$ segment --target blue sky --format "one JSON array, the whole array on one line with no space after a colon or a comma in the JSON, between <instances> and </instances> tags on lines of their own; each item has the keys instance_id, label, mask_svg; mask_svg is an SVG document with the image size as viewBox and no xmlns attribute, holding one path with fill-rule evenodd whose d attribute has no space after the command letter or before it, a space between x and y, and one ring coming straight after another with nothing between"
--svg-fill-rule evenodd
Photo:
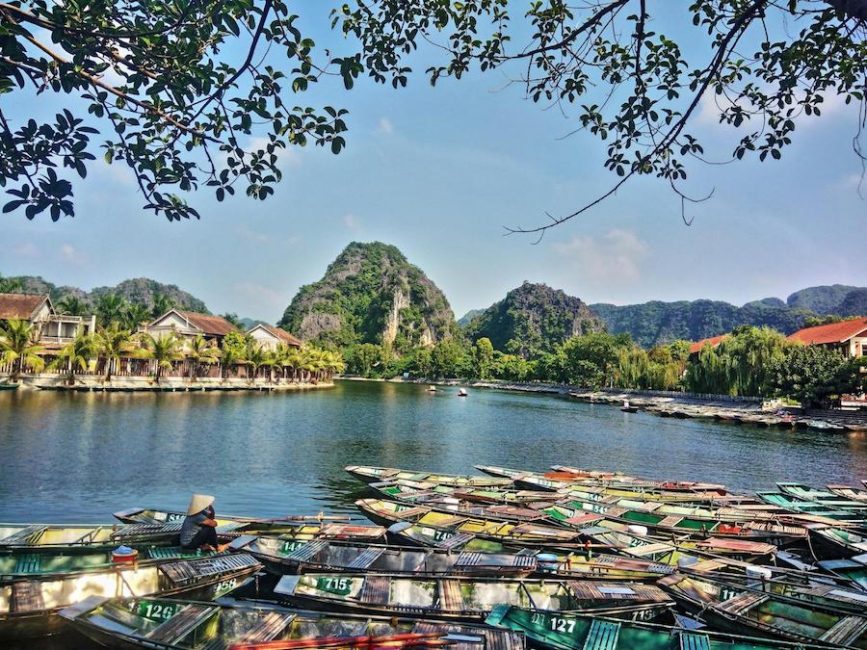
<instances>
[{"instance_id":1,"label":"blue sky","mask_svg":"<svg viewBox=\"0 0 867 650\"><path fill-rule=\"evenodd\" d=\"M53 282L91 288L142 275L177 285L203 299L211 310L276 321L300 285L319 279L327 265L351 240L394 243L444 290L458 316L471 308L487 306L524 280L547 283L590 302L624 303L706 297L738 303L826 283L866 284L867 258L864 254L866 203L856 191L861 168L850 147L858 115L832 98L822 119L805 120L779 163L748 162L722 167L694 167L688 186L696 195L715 188L713 199L690 210L695 219L691 228L681 222L679 201L663 184L648 178L631 183L595 210L549 233L538 246L528 236L503 236L503 225L532 225L545 220L545 210L557 214L572 210L608 186L614 177L602 168L603 149L584 133L563 137L575 128L574 120L531 103L499 72L430 86L419 73L399 92L364 80L348 93L329 85L302 99L313 106L331 102L349 109L348 149L338 157L318 149L292 149L281 161L285 176L274 197L263 203L240 197L218 204L207 191L190 198L203 215L199 222L171 223L143 211L131 177L121 166L98 163L76 190L77 217L53 223L44 215L30 223L20 212L1 216L0 274L38 274ZM14 119L56 111L55 99L46 93L38 97L3 96L3 109ZM729 153L732 134L715 124L713 105L707 101L692 130ZM335 37L316 29L317 42L335 42Z\"/></svg>"}]
</instances>

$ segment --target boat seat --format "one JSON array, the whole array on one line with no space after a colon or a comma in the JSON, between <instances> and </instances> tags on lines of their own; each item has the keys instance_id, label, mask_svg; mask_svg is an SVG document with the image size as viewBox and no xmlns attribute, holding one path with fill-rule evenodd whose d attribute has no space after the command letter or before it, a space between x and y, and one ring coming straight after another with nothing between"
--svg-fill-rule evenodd
<instances>
[{"instance_id":1,"label":"boat seat","mask_svg":"<svg viewBox=\"0 0 867 650\"><path fill-rule=\"evenodd\" d=\"M859 616L847 616L839 621L821 636L820 640L832 645L847 646L851 645L863 635L867 630L867 619Z\"/></svg>"},{"instance_id":2,"label":"boat seat","mask_svg":"<svg viewBox=\"0 0 867 650\"><path fill-rule=\"evenodd\" d=\"M0 540L0 546L13 545L17 545L33 543L33 538L46 530L48 526L28 526L15 533Z\"/></svg>"},{"instance_id":3,"label":"boat seat","mask_svg":"<svg viewBox=\"0 0 867 650\"><path fill-rule=\"evenodd\" d=\"M178 642L206 619L219 609L215 607L190 603L184 606L173 616L168 620L162 623L143 636L148 640L163 644L170 645Z\"/></svg>"},{"instance_id":4,"label":"boat seat","mask_svg":"<svg viewBox=\"0 0 867 650\"><path fill-rule=\"evenodd\" d=\"M718 609L728 613L737 615L743 613L752 608L768 600L769 596L763 593L744 592L728 600L717 606Z\"/></svg>"},{"instance_id":5,"label":"boat seat","mask_svg":"<svg viewBox=\"0 0 867 650\"><path fill-rule=\"evenodd\" d=\"M23 580L12 583L10 611L14 613L22 613L38 611L45 609L41 586L40 582L33 580Z\"/></svg>"},{"instance_id":6,"label":"boat seat","mask_svg":"<svg viewBox=\"0 0 867 650\"><path fill-rule=\"evenodd\" d=\"M179 534L182 525L181 521L164 524L151 524L147 523L133 524L126 525L112 534L111 538L115 540L121 540L143 536L147 536Z\"/></svg>"},{"instance_id":7,"label":"boat seat","mask_svg":"<svg viewBox=\"0 0 867 650\"><path fill-rule=\"evenodd\" d=\"M360 601L363 603L387 603L389 598L390 588L390 579L386 576L372 576L365 576L363 587L360 594Z\"/></svg>"},{"instance_id":8,"label":"boat seat","mask_svg":"<svg viewBox=\"0 0 867 650\"><path fill-rule=\"evenodd\" d=\"M458 533L447 539L441 541L437 543L437 547L442 549L451 550L464 545L473 539L474 539L474 535L466 533Z\"/></svg>"},{"instance_id":9,"label":"boat seat","mask_svg":"<svg viewBox=\"0 0 867 650\"><path fill-rule=\"evenodd\" d=\"M675 527L684 517L677 515L670 515L665 517L656 524L656 526L665 527Z\"/></svg>"},{"instance_id":10,"label":"boat seat","mask_svg":"<svg viewBox=\"0 0 867 650\"><path fill-rule=\"evenodd\" d=\"M364 570L380 557L385 550L381 548L368 548L354 558L346 566L347 569Z\"/></svg>"},{"instance_id":11,"label":"boat seat","mask_svg":"<svg viewBox=\"0 0 867 650\"><path fill-rule=\"evenodd\" d=\"M41 571L41 561L42 555L37 553L25 553L16 555L16 564L14 570L14 574L39 574Z\"/></svg>"},{"instance_id":12,"label":"boat seat","mask_svg":"<svg viewBox=\"0 0 867 650\"><path fill-rule=\"evenodd\" d=\"M711 645L709 636L705 634L690 632L682 632L680 635L680 650L711 650Z\"/></svg>"},{"instance_id":13,"label":"boat seat","mask_svg":"<svg viewBox=\"0 0 867 650\"><path fill-rule=\"evenodd\" d=\"M441 610L452 612L460 612L464 609L463 602L463 598L461 593L460 582L456 580L445 579L440 582L440 601L439 606Z\"/></svg>"},{"instance_id":14,"label":"boat seat","mask_svg":"<svg viewBox=\"0 0 867 650\"><path fill-rule=\"evenodd\" d=\"M105 527L99 526L86 533L79 538L70 543L75 544L85 544L94 541L97 535L103 531Z\"/></svg>"},{"instance_id":15,"label":"boat seat","mask_svg":"<svg viewBox=\"0 0 867 650\"><path fill-rule=\"evenodd\" d=\"M209 578L222 574L241 570L259 563L252 556L245 554L235 555L218 555L193 561L181 561L164 564L159 567L175 584L186 584L200 579Z\"/></svg>"},{"instance_id":16,"label":"boat seat","mask_svg":"<svg viewBox=\"0 0 867 650\"><path fill-rule=\"evenodd\" d=\"M305 562L309 560L314 556L327 548L329 544L329 542L321 540L313 540L315 541L308 542L297 548L287 555L285 559L298 562Z\"/></svg>"},{"instance_id":17,"label":"boat seat","mask_svg":"<svg viewBox=\"0 0 867 650\"><path fill-rule=\"evenodd\" d=\"M285 630L288 625L296 618L296 614L292 612L271 611L264 614L260 621L248 631L242 634L243 643L264 643L272 641Z\"/></svg>"},{"instance_id":18,"label":"boat seat","mask_svg":"<svg viewBox=\"0 0 867 650\"><path fill-rule=\"evenodd\" d=\"M594 619L591 624L588 635L583 646L583 650L616 650L621 625L619 623Z\"/></svg>"}]
</instances>

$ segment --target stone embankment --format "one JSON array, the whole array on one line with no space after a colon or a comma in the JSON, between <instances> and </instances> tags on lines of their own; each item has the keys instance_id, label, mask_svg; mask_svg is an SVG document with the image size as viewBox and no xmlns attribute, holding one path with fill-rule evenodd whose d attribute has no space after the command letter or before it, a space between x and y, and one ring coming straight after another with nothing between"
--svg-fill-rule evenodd
<instances>
[{"instance_id":1,"label":"stone embankment","mask_svg":"<svg viewBox=\"0 0 867 650\"><path fill-rule=\"evenodd\" d=\"M158 384L152 377L115 377L109 382L104 381L104 377L88 376L76 377L74 383L55 375L26 377L19 385L19 389L73 392L152 392L268 392L304 390L331 388L335 385L332 381L314 383L310 382L268 382L258 379L254 384L244 378L217 379L213 378L200 378L193 381L187 378L162 378Z\"/></svg>"}]
</instances>

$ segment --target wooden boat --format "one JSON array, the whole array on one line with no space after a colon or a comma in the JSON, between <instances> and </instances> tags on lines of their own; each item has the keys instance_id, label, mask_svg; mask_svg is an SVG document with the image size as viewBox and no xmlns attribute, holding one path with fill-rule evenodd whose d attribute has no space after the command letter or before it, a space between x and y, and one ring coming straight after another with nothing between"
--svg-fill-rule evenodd
<instances>
[{"instance_id":1,"label":"wooden boat","mask_svg":"<svg viewBox=\"0 0 867 650\"><path fill-rule=\"evenodd\" d=\"M60 621L55 615L58 611L90 596L108 597L158 595L163 598L184 594L193 598L211 599L219 597L238 587L263 566L247 554L229 555L221 554L213 557L150 564L146 566L120 565L97 572L87 572L47 578L22 578L0 586L0 637L19 638L44 635L55 631Z\"/></svg>"},{"instance_id":2,"label":"wooden boat","mask_svg":"<svg viewBox=\"0 0 867 650\"><path fill-rule=\"evenodd\" d=\"M547 491L531 491L508 489L457 487L428 482L421 482L405 480L396 480L371 483L367 486L385 498L406 503L423 503L450 498L474 503L520 505L555 501L561 498L558 494Z\"/></svg>"},{"instance_id":3,"label":"wooden boat","mask_svg":"<svg viewBox=\"0 0 867 650\"><path fill-rule=\"evenodd\" d=\"M306 526L322 526L326 524L338 525L342 522L348 522L349 517L341 515L327 515L323 513L312 515L288 515L276 518L259 518L231 515L219 516L215 519L221 527L248 533L270 534L289 533ZM114 517L124 523L133 523L158 524L182 522L186 516L185 512L165 510L153 508L131 508L126 510L113 513ZM354 525L347 524L350 529Z\"/></svg>"},{"instance_id":4,"label":"wooden boat","mask_svg":"<svg viewBox=\"0 0 867 650\"><path fill-rule=\"evenodd\" d=\"M58 577L71 573L95 572L118 566L110 551L89 553L15 553L0 555L0 585L22 577ZM138 548L137 562L141 567L145 562L201 558L214 555L216 553L196 550L186 550L178 546L144 546Z\"/></svg>"},{"instance_id":5,"label":"wooden boat","mask_svg":"<svg viewBox=\"0 0 867 650\"><path fill-rule=\"evenodd\" d=\"M15 383L0 383L0 391L6 391L17 390L19 386L19 384Z\"/></svg>"},{"instance_id":6,"label":"wooden boat","mask_svg":"<svg viewBox=\"0 0 867 650\"><path fill-rule=\"evenodd\" d=\"M467 549L469 541L484 540L519 549L526 547L541 548L579 548L583 546L578 532L565 529L528 523L519 523L437 511L425 506L410 506L394 502L372 499L356 500L356 506L376 523L382 523L389 526L389 534L409 544L455 549L460 548Z\"/></svg>"},{"instance_id":7,"label":"wooden boat","mask_svg":"<svg viewBox=\"0 0 867 650\"><path fill-rule=\"evenodd\" d=\"M162 650L217 650L328 648L336 650L346 649L447 647L459 650L523 650L526 642L520 633L473 625L398 619L380 619L295 611L275 604L235 602L229 605L183 600L170 600L143 598L112 599L92 597L59 613L74 629L102 645L114 648L158 648Z\"/></svg>"},{"instance_id":8,"label":"wooden boat","mask_svg":"<svg viewBox=\"0 0 867 650\"><path fill-rule=\"evenodd\" d=\"M851 648L867 648L867 619L839 607L839 601L827 598L827 594L812 597L805 595L801 600L760 590L744 589L704 578L675 574L660 580L658 584L689 610L699 612L702 619L714 626L740 633L744 632L803 643L818 647ZM867 594L862 598L867 602Z\"/></svg>"},{"instance_id":9,"label":"wooden boat","mask_svg":"<svg viewBox=\"0 0 867 650\"><path fill-rule=\"evenodd\" d=\"M686 504L706 505L742 503L746 500L755 503L759 501L753 497L746 497L738 495L720 495L717 491L697 492L682 492L661 490L644 486L621 484L613 485L572 485L558 490L557 494L567 497L585 498L592 500L602 500L612 497L617 499L621 498L675 504L681 503ZM770 509L769 504L763 504L763 508Z\"/></svg>"},{"instance_id":10,"label":"wooden boat","mask_svg":"<svg viewBox=\"0 0 867 650\"><path fill-rule=\"evenodd\" d=\"M804 484L788 482L780 482L776 484L780 491L784 493L804 501L820 503L829 507L837 509L853 509L857 511L862 511L867 509L867 502L863 502L856 499L851 499L843 498L836 494L826 489L818 489Z\"/></svg>"},{"instance_id":11,"label":"wooden boat","mask_svg":"<svg viewBox=\"0 0 867 650\"><path fill-rule=\"evenodd\" d=\"M867 489L845 485L835 484L831 484L826 486L829 491L843 498L867 503Z\"/></svg>"},{"instance_id":12,"label":"wooden boat","mask_svg":"<svg viewBox=\"0 0 867 650\"><path fill-rule=\"evenodd\" d=\"M864 522L865 513L859 513L852 510L844 510L821 503L802 500L785 493L769 491L761 491L756 493L766 503L782 507L794 512L817 515L834 520L857 523Z\"/></svg>"},{"instance_id":13,"label":"wooden boat","mask_svg":"<svg viewBox=\"0 0 867 650\"><path fill-rule=\"evenodd\" d=\"M765 541L778 546L805 540L807 533L803 527L780 524L770 520L723 520L708 511L650 504L642 509L631 509L621 506L571 500L567 503L558 503L542 509L553 521L579 530L587 526L602 525L607 521L644 528L650 536L688 535L692 537L727 537ZM685 515L684 511L694 513Z\"/></svg>"},{"instance_id":14,"label":"wooden boat","mask_svg":"<svg viewBox=\"0 0 867 650\"><path fill-rule=\"evenodd\" d=\"M484 476L475 476L444 474L433 473L382 467L350 465L344 468L350 474L366 483L386 480L405 479L416 481L425 481L453 486L494 487L498 486L511 487L513 482L509 479Z\"/></svg>"},{"instance_id":15,"label":"wooden boat","mask_svg":"<svg viewBox=\"0 0 867 650\"><path fill-rule=\"evenodd\" d=\"M274 590L275 594L291 604L338 611L452 620L482 621L496 605L507 604L551 611L584 611L617 617L632 617L636 615L652 618L671 609L674 603L663 591L652 585L621 582L611 583L588 581L547 579L543 580L492 578L438 578L416 579L399 576L378 575L318 574L282 577Z\"/></svg>"},{"instance_id":16,"label":"wooden boat","mask_svg":"<svg viewBox=\"0 0 867 650\"><path fill-rule=\"evenodd\" d=\"M818 559L834 559L845 558L867 554L867 536L854 531L843 528L820 525L810 525L805 528L809 531L811 549Z\"/></svg>"},{"instance_id":17,"label":"wooden boat","mask_svg":"<svg viewBox=\"0 0 867 650\"><path fill-rule=\"evenodd\" d=\"M315 540L288 551L278 538L244 536L233 541L230 548L250 554L262 563L269 572L277 574L350 572L355 573L381 573L422 577L443 575L496 576L522 577L538 571L539 567L535 556L530 553L506 553L454 552L443 549L373 545L363 545Z\"/></svg>"},{"instance_id":18,"label":"wooden boat","mask_svg":"<svg viewBox=\"0 0 867 650\"><path fill-rule=\"evenodd\" d=\"M460 397L467 397L468 395L468 393L466 389L460 388L457 395Z\"/></svg>"},{"instance_id":19,"label":"wooden boat","mask_svg":"<svg viewBox=\"0 0 867 650\"><path fill-rule=\"evenodd\" d=\"M60 552L71 553L79 552L90 553L97 551L108 551L120 545L171 545L180 534L181 521L156 524L96 525L7 524L0 524L0 554L9 553L56 553ZM228 534L240 528L239 524L234 522L217 527L218 534Z\"/></svg>"},{"instance_id":20,"label":"wooden boat","mask_svg":"<svg viewBox=\"0 0 867 650\"><path fill-rule=\"evenodd\" d=\"M541 611L505 605L495 607L485 621L489 625L523 633L534 647L556 650L764 650L800 649L804 647L795 644L721 633L700 629L687 629L647 623L627 622L571 613Z\"/></svg>"},{"instance_id":21,"label":"wooden boat","mask_svg":"<svg viewBox=\"0 0 867 650\"><path fill-rule=\"evenodd\" d=\"M838 580L843 581L853 588L859 589L863 591L867 591L867 554L846 559L824 560L818 561L818 567L823 571L833 576Z\"/></svg>"}]
</instances>

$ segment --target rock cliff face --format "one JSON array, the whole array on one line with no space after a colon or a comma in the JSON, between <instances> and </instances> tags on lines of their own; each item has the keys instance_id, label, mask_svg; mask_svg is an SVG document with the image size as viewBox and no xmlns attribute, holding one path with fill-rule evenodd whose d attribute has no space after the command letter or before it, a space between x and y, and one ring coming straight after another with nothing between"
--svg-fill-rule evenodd
<instances>
[{"instance_id":1,"label":"rock cliff face","mask_svg":"<svg viewBox=\"0 0 867 650\"><path fill-rule=\"evenodd\" d=\"M454 315L442 291L417 267L411 264L396 247L377 242L367 243L353 242L330 264L321 280L301 288L285 311L279 324L303 339L342 346L358 343L387 343L399 349L418 344L431 345L455 332Z\"/></svg>"},{"instance_id":2,"label":"rock cliff face","mask_svg":"<svg viewBox=\"0 0 867 650\"><path fill-rule=\"evenodd\" d=\"M604 330L604 323L587 305L577 298L543 284L534 284L526 282L519 287L507 293L506 297L470 320L466 328L467 335L473 340L485 337L490 339L495 349L501 350L528 356L552 350L555 345L573 336Z\"/></svg>"}]
</instances>

